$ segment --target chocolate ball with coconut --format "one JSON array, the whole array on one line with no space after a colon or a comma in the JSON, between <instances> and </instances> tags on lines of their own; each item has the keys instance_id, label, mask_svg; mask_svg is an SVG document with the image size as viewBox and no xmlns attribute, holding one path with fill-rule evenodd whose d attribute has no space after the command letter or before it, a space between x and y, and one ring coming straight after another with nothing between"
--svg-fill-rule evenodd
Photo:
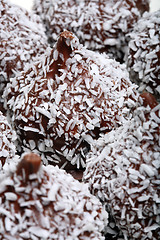
<instances>
[{"instance_id":1,"label":"chocolate ball with coconut","mask_svg":"<svg viewBox=\"0 0 160 240\"><path fill-rule=\"evenodd\" d=\"M155 240L159 239L160 235L160 201L160 189L159 185L160 177L160 140L159 136L160 130L160 104L157 104L155 98L148 93L143 93L142 98L143 102L143 106L141 105L135 110L133 118L124 125L102 137L97 140L87 162L87 165L83 180L89 184L89 188L92 194L96 195L106 206L114 220L116 225L122 232L125 239L142 239L146 240L150 239Z\"/></svg>"},{"instance_id":2,"label":"chocolate ball with coconut","mask_svg":"<svg viewBox=\"0 0 160 240\"><path fill-rule=\"evenodd\" d=\"M130 75L131 80L138 83L140 86L140 91L146 90L151 93L156 95L159 100L160 98L160 10L153 13L145 13L142 18L138 22L133 31L130 35L131 39L129 43L128 62L127 64Z\"/></svg>"},{"instance_id":3,"label":"chocolate ball with coconut","mask_svg":"<svg viewBox=\"0 0 160 240\"><path fill-rule=\"evenodd\" d=\"M105 0L99 1L87 0L89 1L81 0L82 1L76 0L55 0L34 0L34 8L35 12L39 14L42 19L46 28L46 32L48 36L50 42L56 42L59 34L65 29L74 32L83 44L88 48L92 50L96 50L108 52L109 55L119 60L119 61L123 61L123 57L125 50L128 41L125 35L132 30L133 26L141 16L143 12L149 10L149 0Z\"/></svg>"},{"instance_id":4,"label":"chocolate ball with coconut","mask_svg":"<svg viewBox=\"0 0 160 240\"><path fill-rule=\"evenodd\" d=\"M97 239L104 240L101 233L102 232L107 221L108 215L97 198L90 194L86 185L73 179L71 175L62 170L57 167L49 166L41 166L41 158L35 154L32 153L28 154L24 154L16 169L13 167L9 174L3 177L0 182L0 235L1 239L48 239L52 240L57 239L69 239L73 240L77 239L82 240L93 240Z\"/></svg>"},{"instance_id":5,"label":"chocolate ball with coconut","mask_svg":"<svg viewBox=\"0 0 160 240\"><path fill-rule=\"evenodd\" d=\"M5 165L9 164L14 160L11 160L15 157L16 151L16 147L15 143L16 139L16 134L14 130L13 130L6 117L0 111L0 172L4 166Z\"/></svg>"},{"instance_id":6,"label":"chocolate ball with coconut","mask_svg":"<svg viewBox=\"0 0 160 240\"><path fill-rule=\"evenodd\" d=\"M30 13L26 10L20 7L13 4L6 0L2 0L0 3L0 20L1 18L0 25L0 95L2 95L4 88L9 81L10 77L14 76L15 71L22 71L25 67L27 63L32 61L32 58L45 52L48 45L44 27L43 26L40 19L37 15ZM3 102L3 98L1 98L1 105Z\"/></svg>"},{"instance_id":7,"label":"chocolate ball with coconut","mask_svg":"<svg viewBox=\"0 0 160 240\"><path fill-rule=\"evenodd\" d=\"M87 50L81 45L76 37L71 32L65 31L60 36L54 49L46 53L41 60L30 65L30 68L16 76L7 87L4 96L7 98L6 103L11 112L13 122L19 138L20 145L25 152L28 149L41 154L44 164L50 163L64 168L68 170L85 167L85 158L93 138L97 138L100 133L109 131L121 125L130 115L137 102L139 96L136 90L136 86L130 82L125 66L113 60L109 59L104 55Z\"/></svg>"}]
</instances>

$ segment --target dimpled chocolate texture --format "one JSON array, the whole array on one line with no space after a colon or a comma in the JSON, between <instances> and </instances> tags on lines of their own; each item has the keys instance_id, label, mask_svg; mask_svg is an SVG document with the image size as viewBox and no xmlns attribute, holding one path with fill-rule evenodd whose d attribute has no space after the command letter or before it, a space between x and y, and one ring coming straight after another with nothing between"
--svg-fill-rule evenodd
<instances>
[{"instance_id":1,"label":"dimpled chocolate texture","mask_svg":"<svg viewBox=\"0 0 160 240\"><path fill-rule=\"evenodd\" d=\"M15 143L16 139L16 134L12 129L12 128L8 122L7 118L0 112L0 171L5 164L10 162L15 155L16 151Z\"/></svg>"},{"instance_id":2,"label":"dimpled chocolate texture","mask_svg":"<svg viewBox=\"0 0 160 240\"><path fill-rule=\"evenodd\" d=\"M130 35L131 39L129 43L128 62L127 64L130 75L131 80L135 82L136 81L140 86L140 91L143 91L145 89L155 95L160 99L160 10L153 13L145 13L142 19L140 19L138 23L135 27L133 31Z\"/></svg>"},{"instance_id":3,"label":"dimpled chocolate texture","mask_svg":"<svg viewBox=\"0 0 160 240\"><path fill-rule=\"evenodd\" d=\"M46 27L46 32L51 42L55 42L57 40L57 36L65 29L73 32L88 49L104 51L110 53L110 56L122 61L123 57L123 53L127 45L126 34L131 31L132 28L144 11L149 11L149 0L100 0L87 0L89 1L81 0L34 0L34 8L35 12L39 14Z\"/></svg>"},{"instance_id":4,"label":"dimpled chocolate texture","mask_svg":"<svg viewBox=\"0 0 160 240\"><path fill-rule=\"evenodd\" d=\"M25 66L27 62L31 61L34 56L44 53L47 46L48 46L47 41L45 34L44 28L39 17L36 15L30 13L16 5L12 4L6 0L1 0L0 3L0 94L2 95L3 90L5 86L9 80L9 78L14 76L14 70L22 71ZM4 101L1 99L2 103Z\"/></svg>"},{"instance_id":5,"label":"dimpled chocolate texture","mask_svg":"<svg viewBox=\"0 0 160 240\"><path fill-rule=\"evenodd\" d=\"M160 128L160 104L157 103L153 96L148 93L144 93L142 96L144 106L140 105L135 111L135 116L123 126L105 135L97 140L87 162L87 167L84 176L84 182L88 182L91 193L95 195L105 203L110 213L115 220L116 224L122 232L124 236L124 239L133 240L149 240L147 239L155 240L160 239L160 155L160 140L159 136Z\"/></svg>"},{"instance_id":6,"label":"dimpled chocolate texture","mask_svg":"<svg viewBox=\"0 0 160 240\"><path fill-rule=\"evenodd\" d=\"M0 183L0 235L1 239L11 240L18 239L32 239L36 240L41 239L53 240L57 239L84 240L105 240L101 233L106 223L107 225L107 213L103 208L99 200L90 194L86 185L73 179L71 175L62 170L57 167L49 166L41 166L41 158L35 154L31 153L23 155L23 156L16 169L12 170L9 175L4 176Z\"/></svg>"},{"instance_id":7,"label":"dimpled chocolate texture","mask_svg":"<svg viewBox=\"0 0 160 240\"><path fill-rule=\"evenodd\" d=\"M107 132L120 125L130 116L132 108L136 107L136 103L139 96L136 90L136 86L130 82L125 66L120 64L113 60L109 59L104 55L87 50L80 45L78 40L72 33L65 31L60 36L54 50L46 52L46 57L44 57L38 62L33 65L25 72L19 74L8 86L5 92L6 103L11 112L12 120L14 124L21 143L19 144L24 150L30 149L35 152L39 151L45 164L49 163L56 164L67 169L85 167L85 157L90 147L93 138L97 138L101 132Z\"/></svg>"}]
</instances>

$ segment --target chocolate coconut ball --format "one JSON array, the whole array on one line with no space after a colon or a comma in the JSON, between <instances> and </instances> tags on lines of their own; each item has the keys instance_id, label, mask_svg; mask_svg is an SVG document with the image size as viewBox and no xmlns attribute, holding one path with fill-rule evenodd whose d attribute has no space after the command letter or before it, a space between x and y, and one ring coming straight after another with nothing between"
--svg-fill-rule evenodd
<instances>
[{"instance_id":1,"label":"chocolate coconut ball","mask_svg":"<svg viewBox=\"0 0 160 240\"><path fill-rule=\"evenodd\" d=\"M52 240L59 239L82 240L92 240L103 239L101 232L107 222L107 213L103 208L100 202L95 197L90 194L86 185L75 180L63 170L61 170L57 167L50 166L46 167L41 165L41 158L35 154L31 153L23 155L22 159L17 166L16 170L12 170L9 175L6 175L0 183L0 235L1 239L11 240L12 239L45 239Z\"/></svg>"},{"instance_id":2,"label":"chocolate coconut ball","mask_svg":"<svg viewBox=\"0 0 160 240\"><path fill-rule=\"evenodd\" d=\"M128 62L127 64L130 75L131 80L138 83L140 86L140 91L146 90L151 93L156 95L160 100L160 10L152 13L145 13L134 28L134 31L130 35L131 39L129 43Z\"/></svg>"},{"instance_id":3,"label":"chocolate coconut ball","mask_svg":"<svg viewBox=\"0 0 160 240\"><path fill-rule=\"evenodd\" d=\"M132 109L136 107L136 103L139 96L136 90L137 86L131 83L124 65L121 65L115 61L109 59L104 55L87 50L79 44L78 40L72 33L65 31L60 36L54 49L47 52L46 56L34 64L31 64L28 70L19 74L16 78L12 79L5 92L6 103L11 112L13 122L19 138L20 145L25 152L28 149L41 154L44 164L56 164L66 169L85 168L85 158L93 139L98 137L100 133L109 131L121 125L130 116Z\"/></svg>"},{"instance_id":4,"label":"chocolate coconut ball","mask_svg":"<svg viewBox=\"0 0 160 240\"><path fill-rule=\"evenodd\" d=\"M91 193L97 196L105 204L116 224L122 232L125 239L136 240L134 239L145 240L151 239L156 240L160 238L160 184L160 140L159 136L160 130L160 104L157 104L154 98L147 93L144 93L142 97L145 106L139 106L135 111L134 118L127 122L116 130L109 133L98 139L94 146L87 162L87 167L84 176L84 181L88 182Z\"/></svg>"},{"instance_id":5,"label":"chocolate coconut ball","mask_svg":"<svg viewBox=\"0 0 160 240\"><path fill-rule=\"evenodd\" d=\"M16 140L16 134L13 130L11 126L8 122L7 118L0 112L0 171L6 163L10 163L14 157L16 152L15 142Z\"/></svg>"},{"instance_id":6,"label":"chocolate coconut ball","mask_svg":"<svg viewBox=\"0 0 160 240\"><path fill-rule=\"evenodd\" d=\"M127 43L126 34L132 30L133 26L141 16L143 12L149 10L149 1L147 0L102 0L103 1L95 0L91 0L87 1L83 0L34 0L34 11L40 15L44 24L46 28L46 32L51 43L56 41L59 34L66 29L73 32L88 49L104 51L110 54L110 56L115 58L123 62L123 57Z\"/></svg>"},{"instance_id":7,"label":"chocolate coconut ball","mask_svg":"<svg viewBox=\"0 0 160 240\"><path fill-rule=\"evenodd\" d=\"M22 71L25 67L27 62L31 62L32 58L45 52L46 47L48 46L44 28L39 17L37 15L30 13L24 9L17 6L13 4L6 0L2 0L0 3L0 94L2 95L4 88L9 80L9 78L14 76L15 71ZM0 100L3 102L3 99Z\"/></svg>"}]
</instances>

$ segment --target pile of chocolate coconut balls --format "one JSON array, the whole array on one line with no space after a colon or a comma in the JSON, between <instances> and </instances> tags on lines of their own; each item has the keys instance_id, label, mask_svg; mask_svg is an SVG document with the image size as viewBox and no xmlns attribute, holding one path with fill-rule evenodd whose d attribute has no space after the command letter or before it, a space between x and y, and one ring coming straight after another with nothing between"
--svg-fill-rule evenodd
<instances>
[{"instance_id":1,"label":"pile of chocolate coconut balls","mask_svg":"<svg viewBox=\"0 0 160 240\"><path fill-rule=\"evenodd\" d=\"M151 13L149 6L149 0L34 0L33 8L30 12L6 0L0 0L0 7L0 184L0 239L7 240L23 240L27 239L36 240L160 240L160 10Z\"/></svg>"}]
</instances>

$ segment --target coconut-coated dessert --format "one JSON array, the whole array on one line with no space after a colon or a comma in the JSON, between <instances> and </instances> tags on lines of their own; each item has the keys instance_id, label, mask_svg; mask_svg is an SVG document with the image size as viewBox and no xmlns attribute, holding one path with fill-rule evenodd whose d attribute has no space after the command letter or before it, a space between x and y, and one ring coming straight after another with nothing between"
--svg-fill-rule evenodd
<instances>
[{"instance_id":1,"label":"coconut-coated dessert","mask_svg":"<svg viewBox=\"0 0 160 240\"><path fill-rule=\"evenodd\" d=\"M46 32L48 36L50 42L56 42L58 37L60 33L66 29L73 32L88 49L103 51L107 52L113 57L123 62L123 55L127 46L127 41L126 34L132 30L133 26L141 16L143 12L149 10L149 0L87 0L89 1L81 0L34 0L34 8L35 12L39 14L42 19L46 28Z\"/></svg>"},{"instance_id":2,"label":"coconut-coated dessert","mask_svg":"<svg viewBox=\"0 0 160 240\"><path fill-rule=\"evenodd\" d=\"M83 180L89 184L89 188L92 194L96 195L106 206L114 220L117 226L122 232L124 236L124 239L133 240L147 240L149 239L156 240L160 238L160 170L160 140L159 136L160 130L160 104L157 104L155 98L148 93L143 93L142 97L143 101L143 105L139 106L135 111L134 118L127 122L122 126L98 139L95 143L87 161L87 165Z\"/></svg>"},{"instance_id":3,"label":"coconut-coated dessert","mask_svg":"<svg viewBox=\"0 0 160 240\"><path fill-rule=\"evenodd\" d=\"M16 239L22 240L25 239L30 239L39 240L37 239L54 240L66 239L75 240L105 240L101 233L102 232L107 221L108 215L97 198L90 194L86 185L73 179L71 175L62 170L57 167L49 166L41 166L41 158L35 154L31 153L29 154L24 154L19 164L2 178L0 182L0 235L1 239L9 240Z\"/></svg>"},{"instance_id":4,"label":"coconut-coated dessert","mask_svg":"<svg viewBox=\"0 0 160 240\"><path fill-rule=\"evenodd\" d=\"M45 52L46 47L48 46L47 39L44 28L39 17L35 14L30 13L26 10L20 7L13 4L6 0L1 0L0 3L0 95L2 95L4 88L9 80L9 78L14 76L15 71L21 71L25 68L26 64L32 60L32 58ZM2 103L3 101L2 97L0 97Z\"/></svg>"},{"instance_id":5,"label":"coconut-coated dessert","mask_svg":"<svg viewBox=\"0 0 160 240\"><path fill-rule=\"evenodd\" d=\"M140 92L145 90L157 96L158 99L160 99L160 10L152 13L145 13L135 26L133 31L130 35L130 38L127 64L130 75L131 80L139 84L140 88L139 87Z\"/></svg>"},{"instance_id":6,"label":"coconut-coated dessert","mask_svg":"<svg viewBox=\"0 0 160 240\"><path fill-rule=\"evenodd\" d=\"M15 144L16 138L16 134L14 130L13 130L6 117L0 111L0 171L6 163L10 163L14 157L16 153L16 148Z\"/></svg>"},{"instance_id":7,"label":"coconut-coated dessert","mask_svg":"<svg viewBox=\"0 0 160 240\"><path fill-rule=\"evenodd\" d=\"M66 169L85 168L85 157L90 148L91 143L93 138L97 138L100 133L109 131L121 125L130 116L132 109L136 107L136 103L139 96L136 85L131 83L125 65L121 65L114 60L110 59L104 54L95 53L84 48L79 42L76 36L70 32L66 31L60 34L57 44L54 49L49 51L38 61L33 64L25 71L16 76L7 87L4 95L6 100L7 107L11 113L12 121L15 127L23 151L28 149L41 154L44 164L56 164Z\"/></svg>"}]
</instances>

